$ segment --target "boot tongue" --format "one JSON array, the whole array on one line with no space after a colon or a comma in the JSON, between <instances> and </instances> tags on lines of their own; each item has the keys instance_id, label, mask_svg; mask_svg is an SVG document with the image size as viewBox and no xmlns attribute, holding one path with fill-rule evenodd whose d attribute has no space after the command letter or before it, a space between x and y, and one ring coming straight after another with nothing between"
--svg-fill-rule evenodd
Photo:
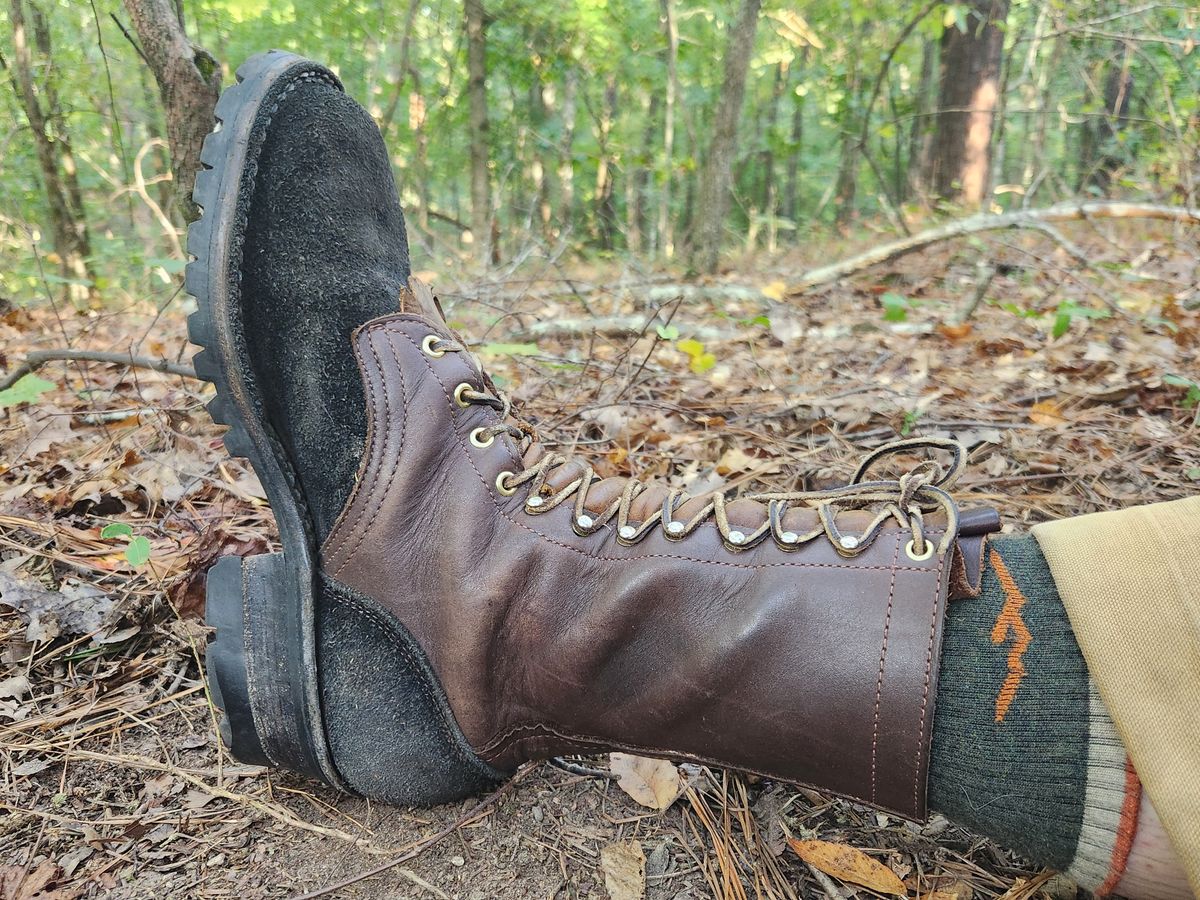
<instances>
[{"instance_id":1,"label":"boot tongue","mask_svg":"<svg viewBox=\"0 0 1200 900\"><path fill-rule=\"evenodd\" d=\"M438 301L429 285L414 276L409 275L408 284L400 289L399 296L399 311L403 313L419 315L429 319L436 323L445 324L446 319Z\"/></svg>"}]
</instances>

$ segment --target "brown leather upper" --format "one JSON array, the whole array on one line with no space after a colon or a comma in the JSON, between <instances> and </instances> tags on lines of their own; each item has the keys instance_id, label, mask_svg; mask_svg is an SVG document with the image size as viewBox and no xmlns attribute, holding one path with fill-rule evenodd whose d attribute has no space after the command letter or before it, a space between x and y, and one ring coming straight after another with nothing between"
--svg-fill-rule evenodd
<instances>
[{"instance_id":1,"label":"brown leather upper","mask_svg":"<svg viewBox=\"0 0 1200 900\"><path fill-rule=\"evenodd\" d=\"M528 458L506 434L484 449L468 441L473 429L498 423L498 412L481 404L462 408L452 394L465 381L483 392L487 385L469 353L447 352L438 359L421 350L428 335L453 338L432 309L426 315L401 313L368 323L354 337L370 414L367 447L355 492L322 550L325 571L388 609L425 649L463 734L484 760L503 771L547 755L616 749L722 765L817 787L916 819L926 815L925 789L943 617L948 593L977 594L983 533L994 529L994 514L964 515L960 539L950 552L914 562L904 550L913 534L890 521L851 558L822 537L789 551L770 539L743 551L730 548L710 521L679 542L655 528L630 546L616 541L612 524L586 537L574 532L569 502L537 515L526 507L527 485L506 497L495 484L501 472L521 472ZM929 516L925 533L935 542L944 534L946 521ZM853 510L843 513L849 528L865 525L871 514ZM788 525L816 516L811 509L795 509Z\"/></svg>"}]
</instances>

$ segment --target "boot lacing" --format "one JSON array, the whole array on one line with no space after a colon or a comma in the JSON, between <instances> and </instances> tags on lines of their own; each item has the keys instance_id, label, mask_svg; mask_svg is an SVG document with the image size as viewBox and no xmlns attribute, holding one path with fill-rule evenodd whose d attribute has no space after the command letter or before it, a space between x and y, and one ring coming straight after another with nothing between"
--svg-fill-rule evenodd
<instances>
[{"instance_id":1,"label":"boot lacing","mask_svg":"<svg viewBox=\"0 0 1200 900\"><path fill-rule=\"evenodd\" d=\"M920 437L891 442L876 449L863 460L848 485L817 491L767 492L747 494L740 498L767 504L768 520L749 533L729 522L724 492L712 491L703 507L685 522L674 516L688 495L681 488L669 491L659 509L638 524L630 520L633 503L649 487L630 477L618 498L599 514L587 508L588 491L600 479L591 465L555 452L547 452L532 465L501 478L506 493L528 484L525 512L532 514L546 513L574 497L573 529L582 536L594 534L616 517L617 541L632 545L660 525L668 540L684 540L711 517L726 545L737 551L753 547L770 535L783 550L795 550L824 534L842 556L858 556L873 540L889 518L913 535L906 547L907 556L917 561L947 552L958 531L958 508L948 490L966 468L966 448L955 439ZM513 416L511 400L486 379L494 394L461 385L454 396L461 403L488 406L499 414L501 421L475 430L472 438L484 446L503 433L516 439L523 454L537 438L535 428ZM944 472L934 460L925 460L895 479L866 480L867 473L883 458L915 450L942 450L950 452L953 461ZM840 510L878 507L878 512L861 534L844 533L838 526L837 516ZM784 516L792 505L816 509L819 525L805 534L786 529ZM552 470L569 463L585 467L579 477L556 491L547 483ZM935 546L926 536L925 514L940 510L946 515L945 531ZM443 338L432 341L429 348L438 353L467 351L463 344Z\"/></svg>"}]
</instances>

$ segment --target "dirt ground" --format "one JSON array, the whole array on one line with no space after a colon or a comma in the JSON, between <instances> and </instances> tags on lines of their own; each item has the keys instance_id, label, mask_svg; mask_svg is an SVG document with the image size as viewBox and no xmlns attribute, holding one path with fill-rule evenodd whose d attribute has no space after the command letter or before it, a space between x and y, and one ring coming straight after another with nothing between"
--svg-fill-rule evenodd
<instances>
[{"instance_id":1,"label":"dirt ground","mask_svg":"<svg viewBox=\"0 0 1200 900\"><path fill-rule=\"evenodd\" d=\"M57 361L38 370L47 385L0 416L0 898L277 897L323 889L403 854L413 858L331 895L347 897L594 898L637 896L612 880L624 861L643 867L645 898L879 897L866 888L832 880L787 850L786 837L816 838L861 849L901 877L911 898L1074 897L1075 887L938 818L918 827L787 786L696 770L684 773L689 787L665 812L640 805L607 774L608 759L575 760L574 771L543 763L498 797L431 810L395 809L344 796L289 775L240 765L222 752L201 676L203 573L221 554L262 552L272 547L273 527L258 481L240 461L228 459L203 409L207 389L188 377L114 365ZM862 451L902 434L953 434L970 446L972 465L959 494L998 506L1011 529L1055 517L1185 496L1200 489L1198 350L1197 234L1156 225L1075 226L1069 236L1096 256L1089 271L1039 237L1005 235L955 249L941 246L800 299L782 300L804 264L838 257L850 247L809 248L798 256L742 261L731 274L702 284L610 264L563 269L560 261L531 259L512 273L467 283L449 267L427 271L457 326L551 442L597 458L601 475L642 471L701 488L722 479L738 488L821 486L847 476ZM30 350L69 347L124 351L186 363L185 298L127 298L100 311L0 309L0 371L10 371ZM997 270L969 321L958 321L979 284L981 257Z\"/></svg>"}]
</instances>

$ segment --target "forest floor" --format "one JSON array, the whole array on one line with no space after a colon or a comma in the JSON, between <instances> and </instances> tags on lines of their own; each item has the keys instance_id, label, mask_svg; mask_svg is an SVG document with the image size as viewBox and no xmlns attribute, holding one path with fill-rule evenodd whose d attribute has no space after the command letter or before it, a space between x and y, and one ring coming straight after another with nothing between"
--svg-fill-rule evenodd
<instances>
[{"instance_id":1,"label":"forest floor","mask_svg":"<svg viewBox=\"0 0 1200 900\"><path fill-rule=\"evenodd\" d=\"M208 387L189 378L114 365L54 362L40 369L29 400L0 415L0 897L275 897L324 888L402 853L415 854L395 868L336 893L346 897L535 898L873 897L872 890L831 879L786 848L788 835L854 846L892 870L914 898L1075 897L1075 887L938 818L921 828L789 786L691 770L682 796L661 812L683 783L640 804L609 776L542 764L497 798L430 810L393 809L337 794L294 776L238 764L222 751L201 674L206 632L201 622L204 572L220 554L262 552L273 545L274 526L258 481L242 461L229 459L203 409ZM1200 311L1196 310L1200 234L1166 226L1070 227L1069 233L1097 262L1088 272L1040 236L1008 235L925 251L798 300L779 301L806 266L851 252L853 246L816 245L790 255L741 261L729 275L681 288L679 275L609 263L592 267L529 259L515 272L466 283L449 271L427 271L454 323L551 442L594 456L602 475L642 471L700 487L723 479L739 487L815 485L846 477L862 451L901 434L955 435L972 449L960 493L998 506L1011 529L1062 516L1181 497L1200 490L1199 396ZM188 361L182 294L160 314L144 299L91 312L0 309L0 371L9 371L31 350L72 346ZM998 270L968 322L956 321L975 291L981 254Z\"/></svg>"}]
</instances>

